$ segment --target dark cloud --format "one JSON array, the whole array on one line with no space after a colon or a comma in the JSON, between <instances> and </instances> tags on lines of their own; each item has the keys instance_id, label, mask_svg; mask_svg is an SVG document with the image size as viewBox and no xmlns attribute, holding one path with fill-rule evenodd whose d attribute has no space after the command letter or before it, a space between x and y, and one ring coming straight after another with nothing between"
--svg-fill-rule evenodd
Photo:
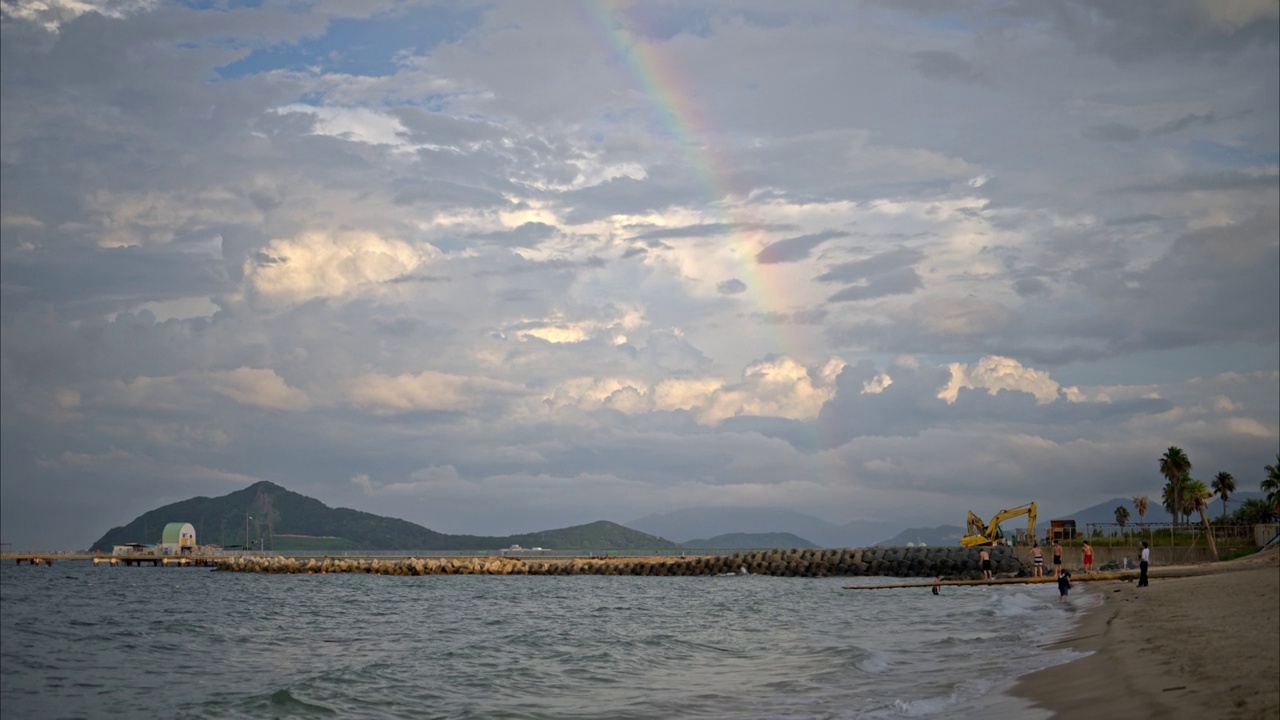
<instances>
[{"instance_id":1,"label":"dark cloud","mask_svg":"<svg viewBox=\"0 0 1280 720\"><path fill-rule=\"evenodd\" d=\"M717 290L720 294L727 295L734 295L742 293L747 290L747 285L737 278L733 278L717 283Z\"/></svg>"},{"instance_id":2,"label":"dark cloud","mask_svg":"<svg viewBox=\"0 0 1280 720\"><path fill-rule=\"evenodd\" d=\"M1189 113L1175 120L1170 121L1157 128L1150 131L1151 135L1164 135L1174 133L1194 125L1213 125L1216 121L1215 113L1212 111L1204 114L1199 114Z\"/></svg>"},{"instance_id":3,"label":"dark cloud","mask_svg":"<svg viewBox=\"0 0 1280 720\"><path fill-rule=\"evenodd\" d=\"M1136 183L1122 188L1124 192L1144 193L1187 192L1210 190L1238 190L1275 188L1280 179L1274 172L1262 173L1233 170L1220 171L1189 173L1181 174L1163 182Z\"/></svg>"},{"instance_id":4,"label":"dark cloud","mask_svg":"<svg viewBox=\"0 0 1280 720\"><path fill-rule=\"evenodd\" d=\"M1121 123L1111 122L1087 128L1082 134L1085 138L1100 142L1135 142L1141 138L1142 132L1137 128Z\"/></svg>"},{"instance_id":5,"label":"dark cloud","mask_svg":"<svg viewBox=\"0 0 1280 720\"><path fill-rule=\"evenodd\" d=\"M876 276L899 271L919 263L925 257L921 251L908 248L899 248L878 254L866 259L838 264L815 278L818 282L836 282L842 283L868 279Z\"/></svg>"},{"instance_id":6,"label":"dark cloud","mask_svg":"<svg viewBox=\"0 0 1280 720\"><path fill-rule=\"evenodd\" d=\"M108 249L71 245L56 249L43 249L27 253L7 254L0 268L0 283L4 294L3 311L5 315L28 311L36 307L57 307L62 315L74 318L95 317L130 309L139 304L196 296L211 296L230 291L233 287L221 259L169 250L158 250L133 247Z\"/></svg>"},{"instance_id":7,"label":"dark cloud","mask_svg":"<svg viewBox=\"0 0 1280 720\"><path fill-rule=\"evenodd\" d=\"M1230 54L1255 45L1275 46L1280 38L1280 28L1274 3L1250 5L1207 1L1182 3L1170 3L1159 0L1135 0L1131 2L1113 3L1106 0L1059 0L1044 6L1054 28L1081 46L1100 52L1120 62L1136 62L1158 56L1193 56L1203 54Z\"/></svg>"},{"instance_id":8,"label":"dark cloud","mask_svg":"<svg viewBox=\"0 0 1280 720\"><path fill-rule=\"evenodd\" d=\"M789 226L781 225L755 224L748 223L708 223L704 224L661 228L641 232L632 238L636 240L651 241L678 238L699 238L712 237L742 232L756 232L785 230ZM627 229L640 229L638 225Z\"/></svg>"},{"instance_id":9,"label":"dark cloud","mask_svg":"<svg viewBox=\"0 0 1280 720\"><path fill-rule=\"evenodd\" d=\"M935 80L946 81L979 82L983 80L982 73L975 68L971 63L954 52L938 50L918 51L912 54L916 70L926 77Z\"/></svg>"},{"instance_id":10,"label":"dark cloud","mask_svg":"<svg viewBox=\"0 0 1280 720\"><path fill-rule=\"evenodd\" d=\"M851 236L848 232L829 230L782 240L766 246L756 255L756 262L763 264L794 262L807 258L815 249L828 240Z\"/></svg>"},{"instance_id":11,"label":"dark cloud","mask_svg":"<svg viewBox=\"0 0 1280 720\"><path fill-rule=\"evenodd\" d=\"M1047 297L1050 293L1049 287L1041 278L1030 277L1017 279L1013 285L1014 291L1021 297Z\"/></svg>"},{"instance_id":12,"label":"dark cloud","mask_svg":"<svg viewBox=\"0 0 1280 720\"><path fill-rule=\"evenodd\" d=\"M833 294L828 298L828 302L857 302L891 295L908 294L924 287L923 282L918 273L912 268L901 268L881 273L866 279L864 284L849 286Z\"/></svg>"}]
</instances>

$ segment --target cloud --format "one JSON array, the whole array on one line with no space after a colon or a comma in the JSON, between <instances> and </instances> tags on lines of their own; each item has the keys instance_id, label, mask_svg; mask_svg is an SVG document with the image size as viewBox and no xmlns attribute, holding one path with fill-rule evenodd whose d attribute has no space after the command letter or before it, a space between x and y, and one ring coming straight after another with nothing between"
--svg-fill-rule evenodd
<instances>
[{"instance_id":1,"label":"cloud","mask_svg":"<svg viewBox=\"0 0 1280 720\"><path fill-rule=\"evenodd\" d=\"M732 278L727 280L717 283L717 291L726 295L733 295L742 293L747 290L747 284L736 278Z\"/></svg>"},{"instance_id":2,"label":"cloud","mask_svg":"<svg viewBox=\"0 0 1280 720\"><path fill-rule=\"evenodd\" d=\"M202 379L213 392L227 396L239 404L269 409L292 411L299 411L307 409L310 403L306 394L295 388L289 387L282 378L271 369L242 367L231 371L206 374Z\"/></svg>"},{"instance_id":3,"label":"cloud","mask_svg":"<svg viewBox=\"0 0 1280 720\"><path fill-rule=\"evenodd\" d=\"M338 298L372 289L378 285L412 273L434 256L431 248L414 247L400 240L385 239L371 232L343 232L337 233L305 232L293 239L274 239L252 260L246 262L244 268L245 282L254 296L268 303L296 303L320 297Z\"/></svg>"},{"instance_id":4,"label":"cloud","mask_svg":"<svg viewBox=\"0 0 1280 720\"><path fill-rule=\"evenodd\" d=\"M116 381L108 384L104 397L109 401L142 408L172 410L186 410L192 407L196 399L215 395L227 398L240 405L262 409L295 412L308 409L312 403L306 393L287 384L274 370L267 368L239 367L228 371L191 371L169 376L139 376L127 381Z\"/></svg>"},{"instance_id":5,"label":"cloud","mask_svg":"<svg viewBox=\"0 0 1280 720\"><path fill-rule=\"evenodd\" d=\"M502 403L524 393L522 389L505 382L479 377L463 376L431 371L424 371L420 373L391 376L373 373L356 378L348 390L348 397L356 406L379 414L400 413L416 411L459 412L473 411L488 403Z\"/></svg>"},{"instance_id":6,"label":"cloud","mask_svg":"<svg viewBox=\"0 0 1280 720\"><path fill-rule=\"evenodd\" d=\"M1123 143L1134 142L1141 138L1142 132L1137 128L1121 123L1112 122L1087 128L1082 134L1088 139L1100 142L1119 142Z\"/></svg>"},{"instance_id":7,"label":"cloud","mask_svg":"<svg viewBox=\"0 0 1280 720\"><path fill-rule=\"evenodd\" d=\"M496 3L467 9L241 3L223 7L85 1L3 3L0 27L0 519L8 542L80 546L155 505L271 477L315 498L463 533L544 529L709 503L784 508L844 523L863 516L955 521L955 507L1010 507L1033 494L1047 514L1158 487L1152 455L1177 442L1201 465L1248 476L1275 457L1278 412L1280 214L1276 167L1280 29L1275 2L1054 2L956 7L932 2L617 7L584 16L569 6ZM634 59L679 71L679 83L636 82ZM626 48L599 42L599 22L623 32ZM68 499L55 517L41 512L49 493Z\"/></svg>"},{"instance_id":8,"label":"cloud","mask_svg":"<svg viewBox=\"0 0 1280 720\"><path fill-rule=\"evenodd\" d=\"M1175 120L1168 121L1159 127L1149 132L1154 135L1165 135L1177 132L1193 125L1210 125L1216 122L1215 112L1210 111L1202 114L1189 113Z\"/></svg>"},{"instance_id":9,"label":"cloud","mask_svg":"<svg viewBox=\"0 0 1280 720\"><path fill-rule=\"evenodd\" d=\"M987 356L971 366L961 363L951 363L948 367L952 376L947 386L939 392L938 397L950 403L956 402L959 390L963 388L984 389L993 395L1002 390L1009 390L1029 393L1035 397L1038 404L1053 402L1060 399L1060 387L1046 372L1025 368L1014 359L992 356Z\"/></svg>"},{"instance_id":10,"label":"cloud","mask_svg":"<svg viewBox=\"0 0 1280 720\"><path fill-rule=\"evenodd\" d=\"M849 237L850 233L839 231L828 230L821 232L782 240L768 245L756 255L756 263L767 264L799 261L809 257L810 253L826 241L838 238Z\"/></svg>"},{"instance_id":11,"label":"cloud","mask_svg":"<svg viewBox=\"0 0 1280 720\"><path fill-rule=\"evenodd\" d=\"M944 81L979 82L983 79L982 73L975 68L971 63L952 51L936 50L915 51L912 55L916 70L929 79Z\"/></svg>"},{"instance_id":12,"label":"cloud","mask_svg":"<svg viewBox=\"0 0 1280 720\"><path fill-rule=\"evenodd\" d=\"M806 367L789 358L782 357L758 361L745 368L740 379L734 383L715 377L668 378L656 383L621 378L595 379L580 378L558 386L544 401L556 407L573 406L584 409L607 408L628 414L680 411L690 413L703 425L714 425L732 417L755 416L800 419L815 417L823 404L832 396L835 379L844 362L834 358L820 367Z\"/></svg>"}]
</instances>

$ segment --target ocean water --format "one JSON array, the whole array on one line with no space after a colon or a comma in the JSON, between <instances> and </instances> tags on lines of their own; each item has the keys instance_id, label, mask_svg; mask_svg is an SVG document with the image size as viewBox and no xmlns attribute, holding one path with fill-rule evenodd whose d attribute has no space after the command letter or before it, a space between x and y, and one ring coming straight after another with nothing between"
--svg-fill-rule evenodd
<instances>
[{"instance_id":1,"label":"ocean water","mask_svg":"<svg viewBox=\"0 0 1280 720\"><path fill-rule=\"evenodd\" d=\"M65 561L50 567L0 565L0 717L8 718L836 718L1047 717L1003 693L1018 676L1076 657L1055 642L1069 634L1080 611L1102 599L1078 584L1069 603L1060 603L1054 586L944 587L939 597L926 590L847 590L845 586L898 580L891 578L827 578L721 577L265 575L217 572L205 568L101 567Z\"/></svg>"}]
</instances>

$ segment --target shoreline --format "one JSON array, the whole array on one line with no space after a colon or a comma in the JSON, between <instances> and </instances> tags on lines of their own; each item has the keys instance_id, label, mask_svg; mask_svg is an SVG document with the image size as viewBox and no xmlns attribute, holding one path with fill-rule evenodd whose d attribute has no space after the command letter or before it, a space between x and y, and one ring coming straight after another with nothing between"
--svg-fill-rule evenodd
<instances>
[{"instance_id":1,"label":"shoreline","mask_svg":"<svg viewBox=\"0 0 1280 720\"><path fill-rule=\"evenodd\" d=\"M1132 581L1102 581L1090 590L1102 597L1099 605L1086 609L1073 634L1053 644L1089 654L1085 657L1023 676L1009 693L1063 719L1105 717L1195 719L1210 718L1280 719L1280 551L1272 550L1262 555L1206 566L1204 574L1166 579L1153 574L1151 586L1139 589Z\"/></svg>"}]
</instances>

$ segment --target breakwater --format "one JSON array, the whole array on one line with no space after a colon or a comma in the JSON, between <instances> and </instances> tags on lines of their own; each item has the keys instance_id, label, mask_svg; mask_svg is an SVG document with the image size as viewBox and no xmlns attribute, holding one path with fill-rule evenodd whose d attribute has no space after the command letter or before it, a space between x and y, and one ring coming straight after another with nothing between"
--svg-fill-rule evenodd
<instances>
[{"instance_id":1,"label":"breakwater","mask_svg":"<svg viewBox=\"0 0 1280 720\"><path fill-rule=\"evenodd\" d=\"M691 576L736 573L790 577L869 576L980 578L979 548L925 547L921 548L875 547L871 548L766 550L714 556L647 558L523 558L501 557L368 559L263 557L239 557L220 559L215 567L223 571L263 573L358 573L396 575L586 575ZM990 548L994 572L1004 575L1022 575L1024 566L1007 547Z\"/></svg>"}]
</instances>

